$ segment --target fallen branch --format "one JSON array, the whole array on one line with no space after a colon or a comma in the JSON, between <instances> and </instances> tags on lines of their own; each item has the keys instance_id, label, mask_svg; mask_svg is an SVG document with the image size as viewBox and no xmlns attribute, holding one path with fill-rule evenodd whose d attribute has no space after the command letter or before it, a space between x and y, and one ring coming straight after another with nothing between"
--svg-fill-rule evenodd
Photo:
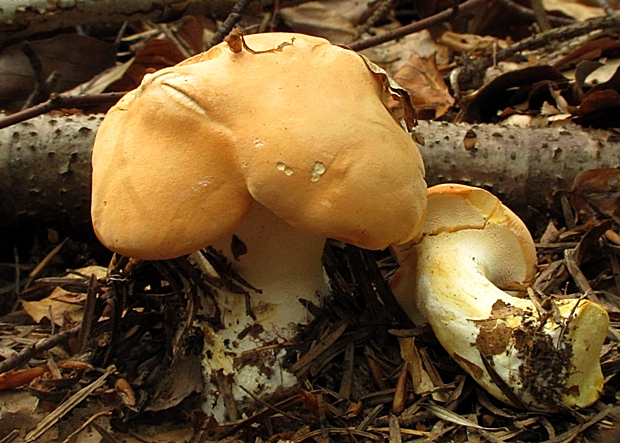
<instances>
[{"instance_id":1,"label":"fallen branch","mask_svg":"<svg viewBox=\"0 0 620 443\"><path fill-rule=\"evenodd\" d=\"M526 220L550 210L556 201L554 194L560 190L569 190L577 173L589 169L620 166L620 140L615 133L602 130L588 130L575 125L538 129L485 125L455 124L421 121L415 130L425 139L425 146L421 147L426 167L427 183L431 185L448 182L458 182L482 187L491 191ZM53 112L0 130L0 226L13 226L27 224L65 229L90 223L90 180L91 176L90 155L93 142L102 115L79 115L68 116Z\"/></svg>"},{"instance_id":2,"label":"fallen branch","mask_svg":"<svg viewBox=\"0 0 620 443\"><path fill-rule=\"evenodd\" d=\"M355 51L359 51L401 38L419 31L424 30L441 23L453 20L457 17L464 16L473 12L477 9L488 8L488 1L484 0L467 0L456 8L449 8L433 15L395 29L381 33L375 36L353 42L347 45L350 48ZM497 2L507 9L505 12L517 16L535 19L534 12L508 0L497 0ZM573 20L557 17L552 18L555 25L566 25Z\"/></svg>"},{"instance_id":3,"label":"fallen branch","mask_svg":"<svg viewBox=\"0 0 620 443\"><path fill-rule=\"evenodd\" d=\"M66 95L52 94L51 98L37 105L27 108L4 117L0 118L0 129L2 129L52 111L69 108L82 108L86 106L94 106L102 104L114 105L126 92L111 92L105 93L89 95Z\"/></svg>"},{"instance_id":4,"label":"fallen branch","mask_svg":"<svg viewBox=\"0 0 620 443\"><path fill-rule=\"evenodd\" d=\"M116 367L113 365L108 367L104 373L99 378L80 390L55 409L52 413L48 414L39 424L24 437L24 442L31 442L35 440L48 430L59 420L72 410L77 405L105 383L108 376L116 371Z\"/></svg>"},{"instance_id":5,"label":"fallen branch","mask_svg":"<svg viewBox=\"0 0 620 443\"><path fill-rule=\"evenodd\" d=\"M71 338L75 336L79 333L81 326L77 326L73 328L51 336L31 346L24 348L23 350L0 362L0 374L16 368L27 362L32 358L47 350L64 343Z\"/></svg>"},{"instance_id":6,"label":"fallen branch","mask_svg":"<svg viewBox=\"0 0 620 443\"><path fill-rule=\"evenodd\" d=\"M160 21L173 20L187 14L214 16L225 18L238 0L135 0L122 2L109 0L84 0L77 2L52 2L44 0L17 0L3 3L0 12L0 42L24 38L37 33L48 32L64 28L95 23L106 23L149 20ZM287 6L302 3L309 0L287 0L279 2ZM273 0L261 1L262 6L268 7L274 4Z\"/></svg>"},{"instance_id":7,"label":"fallen branch","mask_svg":"<svg viewBox=\"0 0 620 443\"><path fill-rule=\"evenodd\" d=\"M491 56L482 58L469 62L458 71L457 76L458 87L462 90L473 88L474 89L481 86L485 70L496 63L507 60L524 51L532 50L546 46L552 42L556 43L587 34L589 32L617 27L620 26L620 17L616 16L611 16L607 17L597 17L589 20L577 22L553 29L543 33L536 34L528 38L524 39L498 51Z\"/></svg>"}]
</instances>

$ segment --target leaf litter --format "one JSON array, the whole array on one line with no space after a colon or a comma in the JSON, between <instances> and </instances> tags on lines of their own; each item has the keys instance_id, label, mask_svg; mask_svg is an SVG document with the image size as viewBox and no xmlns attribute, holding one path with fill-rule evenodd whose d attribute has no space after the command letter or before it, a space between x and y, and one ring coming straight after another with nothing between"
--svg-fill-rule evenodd
<instances>
[{"instance_id":1,"label":"leaf litter","mask_svg":"<svg viewBox=\"0 0 620 443\"><path fill-rule=\"evenodd\" d=\"M573 188L555 196L561 202L563 221L549 224L539 243L539 276L533 288L542 305L552 305L549 296L585 296L603 304L611 316L611 328L600 358L606 382L602 399L590 408L553 415L532 414L503 405L483 392L442 349L428 328L414 328L393 300L385 282L396 266L391 257L330 241L323 260L333 286L333 299L324 307L309 306L316 318L288 348L288 363L301 380L297 389L234 405L241 413L235 422L218 423L200 409L202 335L193 325L198 296L225 286L247 297L248 282L242 282L214 251L202 251L219 276L204 278L187 258L148 263L115 256L104 274L86 268L64 276L32 276L32 286L20 294L23 308L0 320L0 354L3 358L0 390L0 441L224 441L443 441L538 442L611 441L620 421L618 374L620 367L620 262L619 207L615 171L593 170L577 179ZM570 37L567 52L548 55L545 39L513 44L503 40L444 37L451 50L463 53L456 82L445 76L456 62L444 60L445 48L424 56L411 55L410 46L392 72L408 91L431 90L413 106L430 112L417 118L451 118L460 107L462 121L495 122L526 116L528 124L548 124L559 119L571 119L584 124L617 107L617 71L593 81L597 67L583 65L584 60L612 57L618 43L599 26L584 40ZM144 51L136 69L140 77L155 63L171 65L170 57L150 57L151 48L179 57L175 51L156 42ZM489 77L478 84L467 77L472 54L478 71L489 65ZM351 38L354 28L339 19L326 32ZM411 69L421 69L429 75L423 86L406 83ZM288 10L285 18L292 29L312 22ZM526 62L500 65L518 50ZM546 67L534 65L545 56L557 60ZM358 31L364 29L363 17L357 17ZM499 97L490 109L487 97ZM377 63L380 50L368 58ZM122 73L103 81L116 81ZM336 8L327 14L343 13Z\"/></svg>"}]
</instances>

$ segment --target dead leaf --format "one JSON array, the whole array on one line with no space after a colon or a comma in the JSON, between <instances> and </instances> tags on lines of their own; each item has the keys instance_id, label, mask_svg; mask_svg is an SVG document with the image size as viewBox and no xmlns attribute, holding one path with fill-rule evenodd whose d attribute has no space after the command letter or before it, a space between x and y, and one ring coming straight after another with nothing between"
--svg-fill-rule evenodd
<instances>
[{"instance_id":1,"label":"dead leaf","mask_svg":"<svg viewBox=\"0 0 620 443\"><path fill-rule=\"evenodd\" d=\"M62 34L52 38L30 41L29 44L41 61L45 76L49 76L54 70L60 76L54 92L63 92L87 81L97 74L114 65L116 60L116 51L113 45L94 38L76 34ZM5 48L0 55L0 108L10 111L19 110L34 88L35 82L30 63L22 51L20 43Z\"/></svg>"},{"instance_id":2,"label":"dead leaf","mask_svg":"<svg viewBox=\"0 0 620 443\"><path fill-rule=\"evenodd\" d=\"M394 80L409 93L413 105L416 110L419 119L428 120L434 119L445 115L450 109L454 103L454 99L451 95L442 77L437 68L434 55L428 58L419 57L417 54L412 54L404 66L402 66L394 76Z\"/></svg>"},{"instance_id":3,"label":"dead leaf","mask_svg":"<svg viewBox=\"0 0 620 443\"><path fill-rule=\"evenodd\" d=\"M71 320L77 323L82 320L83 312L83 307L79 301L83 294L73 293L58 287L53 291L51 295L39 301L27 302L29 301L22 301L22 306L28 315L32 317L34 321L38 323L45 318L54 322L57 326L62 326L64 316L68 315ZM68 302L65 300L72 300L75 302ZM66 301L58 301L59 298Z\"/></svg>"},{"instance_id":4,"label":"dead leaf","mask_svg":"<svg viewBox=\"0 0 620 443\"><path fill-rule=\"evenodd\" d=\"M576 212L582 217L591 218L596 218L599 213L612 217L620 216L620 170L613 168L599 168L584 171L578 174L575 178L571 192L571 204Z\"/></svg>"},{"instance_id":5,"label":"dead leaf","mask_svg":"<svg viewBox=\"0 0 620 443\"><path fill-rule=\"evenodd\" d=\"M418 350L416 346L414 337L399 337L398 341L400 345L400 349L403 360L407 363L409 372L411 376L415 393L419 395L432 391L435 387L428 374L423 367L423 363Z\"/></svg>"},{"instance_id":6,"label":"dead leaf","mask_svg":"<svg viewBox=\"0 0 620 443\"><path fill-rule=\"evenodd\" d=\"M424 30L404 37L396 41L385 43L381 45L361 51L368 59L384 68L391 77L401 68L414 53L423 58L429 58L434 56L438 66L446 66L451 63L451 52L448 47L437 43L434 38L428 30Z\"/></svg>"},{"instance_id":7,"label":"dead leaf","mask_svg":"<svg viewBox=\"0 0 620 443\"><path fill-rule=\"evenodd\" d=\"M115 390L120 398L124 405L133 410L137 412L136 405L136 398L135 393L132 387L126 379L122 378L118 378L115 383Z\"/></svg>"},{"instance_id":8,"label":"dead leaf","mask_svg":"<svg viewBox=\"0 0 620 443\"><path fill-rule=\"evenodd\" d=\"M580 1L566 0L543 0L543 5L547 11L556 11L581 21L596 17L605 16L605 11L601 8L587 5Z\"/></svg>"},{"instance_id":9,"label":"dead leaf","mask_svg":"<svg viewBox=\"0 0 620 443\"><path fill-rule=\"evenodd\" d=\"M345 44L350 42L355 35L355 26L338 11L331 8L322 2L308 2L297 6L281 9L280 14L284 22L295 32L302 33L325 38L333 44Z\"/></svg>"},{"instance_id":10,"label":"dead leaf","mask_svg":"<svg viewBox=\"0 0 620 443\"><path fill-rule=\"evenodd\" d=\"M22 430L31 428L41 421L44 415L42 410L37 407L38 399L25 390L9 390L0 392L0 439L5 438L13 429Z\"/></svg>"},{"instance_id":11,"label":"dead leaf","mask_svg":"<svg viewBox=\"0 0 620 443\"><path fill-rule=\"evenodd\" d=\"M437 43L445 46L456 52L479 53L485 53L493 50L507 47L508 43L504 40L489 36L482 36L474 34L463 34L450 31L446 31L437 39Z\"/></svg>"},{"instance_id":12,"label":"dead leaf","mask_svg":"<svg viewBox=\"0 0 620 443\"><path fill-rule=\"evenodd\" d=\"M153 72L163 68L173 66L186 59L175 44L167 40L162 40L156 39L148 42L139 50L130 66L126 70L122 78L110 84L107 90L109 92L133 90L139 86L145 74L149 72Z\"/></svg>"},{"instance_id":13,"label":"dead leaf","mask_svg":"<svg viewBox=\"0 0 620 443\"><path fill-rule=\"evenodd\" d=\"M145 411L159 411L171 408L177 405L191 394L202 390L202 376L200 359L197 355L189 354L175 359L170 367L158 383L157 390Z\"/></svg>"},{"instance_id":14,"label":"dead leaf","mask_svg":"<svg viewBox=\"0 0 620 443\"><path fill-rule=\"evenodd\" d=\"M573 119L579 124L586 126L591 126L597 128L613 127L617 126L620 119L620 92L613 89L603 89L587 94L583 101L572 114L577 118Z\"/></svg>"},{"instance_id":15,"label":"dead leaf","mask_svg":"<svg viewBox=\"0 0 620 443\"><path fill-rule=\"evenodd\" d=\"M40 366L21 370L13 370L0 374L0 390L11 389L26 385L49 370L44 366Z\"/></svg>"},{"instance_id":16,"label":"dead leaf","mask_svg":"<svg viewBox=\"0 0 620 443\"><path fill-rule=\"evenodd\" d=\"M66 317L73 323L78 323L82 320L83 314L83 307L86 297L85 293L72 292L65 290L60 287L56 287L47 297L37 301L31 301L21 300L22 306L27 313L38 323L45 318L51 321L50 316L53 316L53 320L56 325L62 326ZM77 269L74 274L70 274L65 278L72 279L81 279L94 273L98 279L105 278L108 269L100 266L88 266L88 267Z\"/></svg>"},{"instance_id":17,"label":"dead leaf","mask_svg":"<svg viewBox=\"0 0 620 443\"><path fill-rule=\"evenodd\" d=\"M473 97L463 108L455 120L460 123L465 122L472 123L495 122L499 113L510 107L524 111L531 108L539 109L545 98L551 98L549 91L550 86L559 87L566 84L568 80L556 69L547 65L529 67L505 73L499 76L478 90ZM540 102L537 107L535 102Z\"/></svg>"},{"instance_id":18,"label":"dead leaf","mask_svg":"<svg viewBox=\"0 0 620 443\"><path fill-rule=\"evenodd\" d=\"M559 70L564 70L577 65L580 61L589 60L596 60L601 57L617 53L620 43L617 39L605 36L595 40L590 41L578 47L553 63L554 67Z\"/></svg>"},{"instance_id":19,"label":"dead leaf","mask_svg":"<svg viewBox=\"0 0 620 443\"><path fill-rule=\"evenodd\" d=\"M170 26L178 27L177 36L181 38L189 47L194 55L195 54L205 51L206 46L204 35L205 27L204 22L204 18L190 15L186 15Z\"/></svg>"}]
</instances>

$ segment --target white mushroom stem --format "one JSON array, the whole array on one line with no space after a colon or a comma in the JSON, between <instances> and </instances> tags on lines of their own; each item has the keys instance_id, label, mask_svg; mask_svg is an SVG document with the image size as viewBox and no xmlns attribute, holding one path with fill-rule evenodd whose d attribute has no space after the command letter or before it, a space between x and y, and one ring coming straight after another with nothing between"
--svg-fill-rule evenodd
<instances>
[{"instance_id":1,"label":"white mushroom stem","mask_svg":"<svg viewBox=\"0 0 620 443\"><path fill-rule=\"evenodd\" d=\"M414 320L428 322L442 345L459 364L484 388L495 397L507 403L530 410L557 411L567 407L586 407L595 402L602 391L603 379L599 362L599 355L609 323L606 311L600 306L587 300L566 299L552 301L557 308L556 313L540 314L531 299L517 297L499 288L513 288L528 281L533 264L529 258L534 250L533 241L522 238L524 227L514 214L496 200L496 205L481 203L487 191L467 189L463 195L447 195L446 187L439 196L430 189L428 204L428 218L420 241L394 249L401 266L391 283L395 295L401 305Z\"/></svg>"},{"instance_id":2,"label":"white mushroom stem","mask_svg":"<svg viewBox=\"0 0 620 443\"><path fill-rule=\"evenodd\" d=\"M312 318L306 307L299 299L303 299L318 306L327 290L321 259L326 238L297 229L282 220L260 204L254 203L248 214L234 234L246 247L248 252L234 259L232 234L211 246L223 253L238 274L262 293L250 290L250 308L256 319L248 315L245 296L217 290L216 302L224 328L216 331L208 322L201 322L205 335L205 350L204 367L207 380L206 389L207 395L205 407L219 419L223 419L224 403L213 377L221 369L225 375L234 375L230 378L233 396L238 400L247 397L241 386L260 396L273 393L278 387L287 388L296 383L295 376L281 367L282 359L290 342L296 335L299 325L307 324ZM207 304L206 311L215 312Z\"/></svg>"}]
</instances>

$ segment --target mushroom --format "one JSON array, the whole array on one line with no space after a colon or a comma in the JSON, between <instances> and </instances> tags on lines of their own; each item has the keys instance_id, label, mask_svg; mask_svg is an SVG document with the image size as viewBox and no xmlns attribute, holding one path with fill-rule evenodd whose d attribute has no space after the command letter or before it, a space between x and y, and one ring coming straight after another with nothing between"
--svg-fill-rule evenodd
<instances>
[{"instance_id":1,"label":"mushroom","mask_svg":"<svg viewBox=\"0 0 620 443\"><path fill-rule=\"evenodd\" d=\"M281 366L285 348L296 335L297 325L309 323L311 316L299 299L318 305L328 291L321 262L326 237L377 250L411 240L419 231L425 210L426 194L422 160L414 140L383 104L384 96L399 94L383 73L353 51L332 45L326 40L299 34L267 33L233 39L174 66L146 76L141 84L109 111L98 131L93 149L92 216L95 232L103 244L115 252L138 259L157 260L187 255L210 245L222 253L242 278L261 291L251 292L249 314L244 296L218 290L213 309L205 298L204 308L219 313L223 328L217 331L207 321L200 324L205 334L204 374L213 387L206 389L207 409L222 418L224 405L215 380L227 378L235 399L244 398L243 387L261 396L296 383L294 376Z\"/></svg>"},{"instance_id":2,"label":"mushroom","mask_svg":"<svg viewBox=\"0 0 620 443\"><path fill-rule=\"evenodd\" d=\"M603 378L598 358L609 327L608 313L599 305L586 299L560 298L551 300L548 311L544 309L535 297L518 297L533 280L536 268L535 245L524 223L492 194L482 189L457 184L446 184L428 188L427 215L420 238L392 249L400 265L390 282L394 294L403 309L416 324L429 323L439 341L456 362L486 390L501 401L524 409L550 412L572 407L582 408L593 404L602 392Z\"/></svg>"}]
</instances>

